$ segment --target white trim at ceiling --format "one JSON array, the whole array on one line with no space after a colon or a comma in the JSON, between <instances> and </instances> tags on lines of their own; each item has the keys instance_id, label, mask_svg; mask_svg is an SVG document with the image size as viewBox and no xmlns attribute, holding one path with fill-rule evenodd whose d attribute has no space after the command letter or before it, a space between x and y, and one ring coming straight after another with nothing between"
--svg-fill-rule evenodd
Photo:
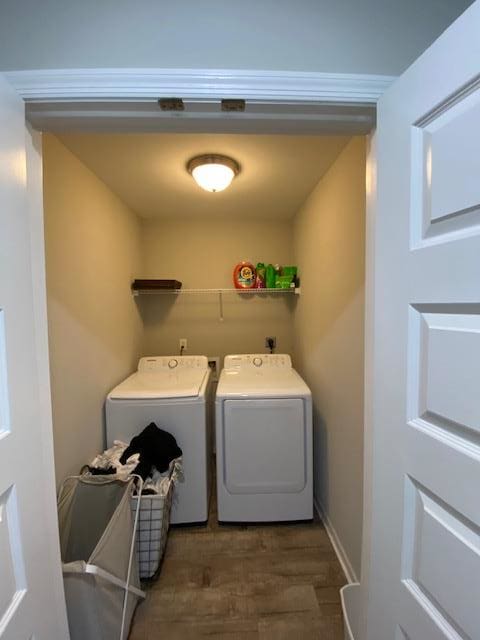
<instances>
[{"instance_id":1,"label":"white trim at ceiling","mask_svg":"<svg viewBox=\"0 0 480 640\"><path fill-rule=\"evenodd\" d=\"M69 69L63 70L40 70L7 72L6 77L26 103L27 118L34 127L44 131L230 133L362 135L370 132L375 125L376 101L395 78L387 76L294 72L225 70L122 69ZM184 100L186 110L179 112L162 112L157 102L159 97L178 97ZM221 98L244 98L248 105L244 112L223 112L220 107Z\"/></svg>"},{"instance_id":2,"label":"white trim at ceiling","mask_svg":"<svg viewBox=\"0 0 480 640\"><path fill-rule=\"evenodd\" d=\"M64 69L60 70L35 70L5 72L8 80L26 101L99 100L113 101L131 99L135 100L171 96L194 100L208 100L232 97L261 101L274 101L354 103L374 104L395 78L391 76L299 72L191 69Z\"/></svg>"}]
</instances>

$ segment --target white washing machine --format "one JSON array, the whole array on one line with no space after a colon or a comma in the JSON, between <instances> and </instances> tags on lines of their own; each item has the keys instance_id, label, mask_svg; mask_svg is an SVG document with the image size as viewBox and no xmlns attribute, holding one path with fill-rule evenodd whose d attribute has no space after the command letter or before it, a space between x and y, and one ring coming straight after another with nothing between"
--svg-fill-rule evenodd
<instances>
[{"instance_id":1,"label":"white washing machine","mask_svg":"<svg viewBox=\"0 0 480 640\"><path fill-rule=\"evenodd\" d=\"M218 518L220 522L254 522L308 520L313 518L312 439L312 405L310 389L293 367L289 355L248 354L226 356L216 393L216 435Z\"/></svg>"},{"instance_id":2,"label":"white washing machine","mask_svg":"<svg viewBox=\"0 0 480 640\"><path fill-rule=\"evenodd\" d=\"M213 421L210 375L207 358L202 356L141 357L136 372L112 390L106 399L106 433L108 446L112 446L114 440L129 441L151 422L173 435L183 452L184 482L177 484L171 515L172 524L202 523L207 521L210 491Z\"/></svg>"}]
</instances>

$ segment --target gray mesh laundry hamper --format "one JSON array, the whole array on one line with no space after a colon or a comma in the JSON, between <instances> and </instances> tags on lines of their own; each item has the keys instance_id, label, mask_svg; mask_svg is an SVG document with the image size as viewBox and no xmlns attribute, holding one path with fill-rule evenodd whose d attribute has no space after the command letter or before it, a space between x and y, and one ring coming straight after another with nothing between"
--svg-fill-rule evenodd
<instances>
[{"instance_id":1,"label":"gray mesh laundry hamper","mask_svg":"<svg viewBox=\"0 0 480 640\"><path fill-rule=\"evenodd\" d=\"M140 589L137 564L134 554L135 536L138 513L132 513L130 505L134 479L123 481L113 476L69 477L61 487L58 499L58 508L63 575L71 640L123 640L127 638L132 617L139 599L146 596Z\"/></svg>"}]
</instances>

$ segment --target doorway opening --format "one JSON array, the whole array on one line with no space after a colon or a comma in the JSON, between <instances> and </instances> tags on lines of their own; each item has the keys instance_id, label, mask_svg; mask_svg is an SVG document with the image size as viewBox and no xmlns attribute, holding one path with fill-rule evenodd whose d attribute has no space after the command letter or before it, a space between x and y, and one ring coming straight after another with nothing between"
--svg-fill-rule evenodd
<instances>
[{"instance_id":1,"label":"doorway opening","mask_svg":"<svg viewBox=\"0 0 480 640\"><path fill-rule=\"evenodd\" d=\"M316 524L272 528L218 527L213 499L207 528L173 532L163 575L149 602L160 604L185 579L184 605L165 624L179 625L191 602L203 597L217 599L220 607L230 607L228 573L244 586L242 625L261 624L264 616L274 613L280 626L291 616L291 603L304 602L301 616L294 617L292 631L310 619L311 631L325 623L341 634L341 620L338 587L359 577L362 527L365 234L365 173L367 141L364 135L294 135L238 133L53 133L43 134L45 240L53 417L57 484L89 462L105 445L104 399L110 390L134 370L140 357L179 354L181 340L187 340L186 354L205 355L221 363L228 353L267 353L266 338L275 336L277 353L288 353L312 392L314 412L314 468ZM232 286L232 269L241 260L298 266L300 296L252 296L224 295L220 319L216 291L190 296L132 296L131 283L136 278L178 279L186 289L225 289ZM200 190L184 167L191 157L209 151L235 157L242 170L226 192L214 194ZM279 601L269 605L276 574L292 565L311 567L297 579L285 579ZM132 639L152 620L148 600L133 626ZM263 581L254 567L262 558L274 571ZM251 603L260 600L273 611L261 613ZM197 553L206 553L206 564L198 563ZM327 530L340 560L340 567L327 536ZM289 606L282 609L282 596Z\"/></svg>"}]
</instances>

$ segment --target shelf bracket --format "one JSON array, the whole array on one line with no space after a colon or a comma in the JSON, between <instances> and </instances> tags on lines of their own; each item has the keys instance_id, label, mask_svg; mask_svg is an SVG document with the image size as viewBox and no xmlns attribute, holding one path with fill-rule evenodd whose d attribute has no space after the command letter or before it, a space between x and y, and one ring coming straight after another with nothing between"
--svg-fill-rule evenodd
<instances>
[{"instance_id":1,"label":"shelf bracket","mask_svg":"<svg viewBox=\"0 0 480 640\"><path fill-rule=\"evenodd\" d=\"M219 299L219 321L222 322L224 321L223 304L223 294L221 290L218 291Z\"/></svg>"}]
</instances>

